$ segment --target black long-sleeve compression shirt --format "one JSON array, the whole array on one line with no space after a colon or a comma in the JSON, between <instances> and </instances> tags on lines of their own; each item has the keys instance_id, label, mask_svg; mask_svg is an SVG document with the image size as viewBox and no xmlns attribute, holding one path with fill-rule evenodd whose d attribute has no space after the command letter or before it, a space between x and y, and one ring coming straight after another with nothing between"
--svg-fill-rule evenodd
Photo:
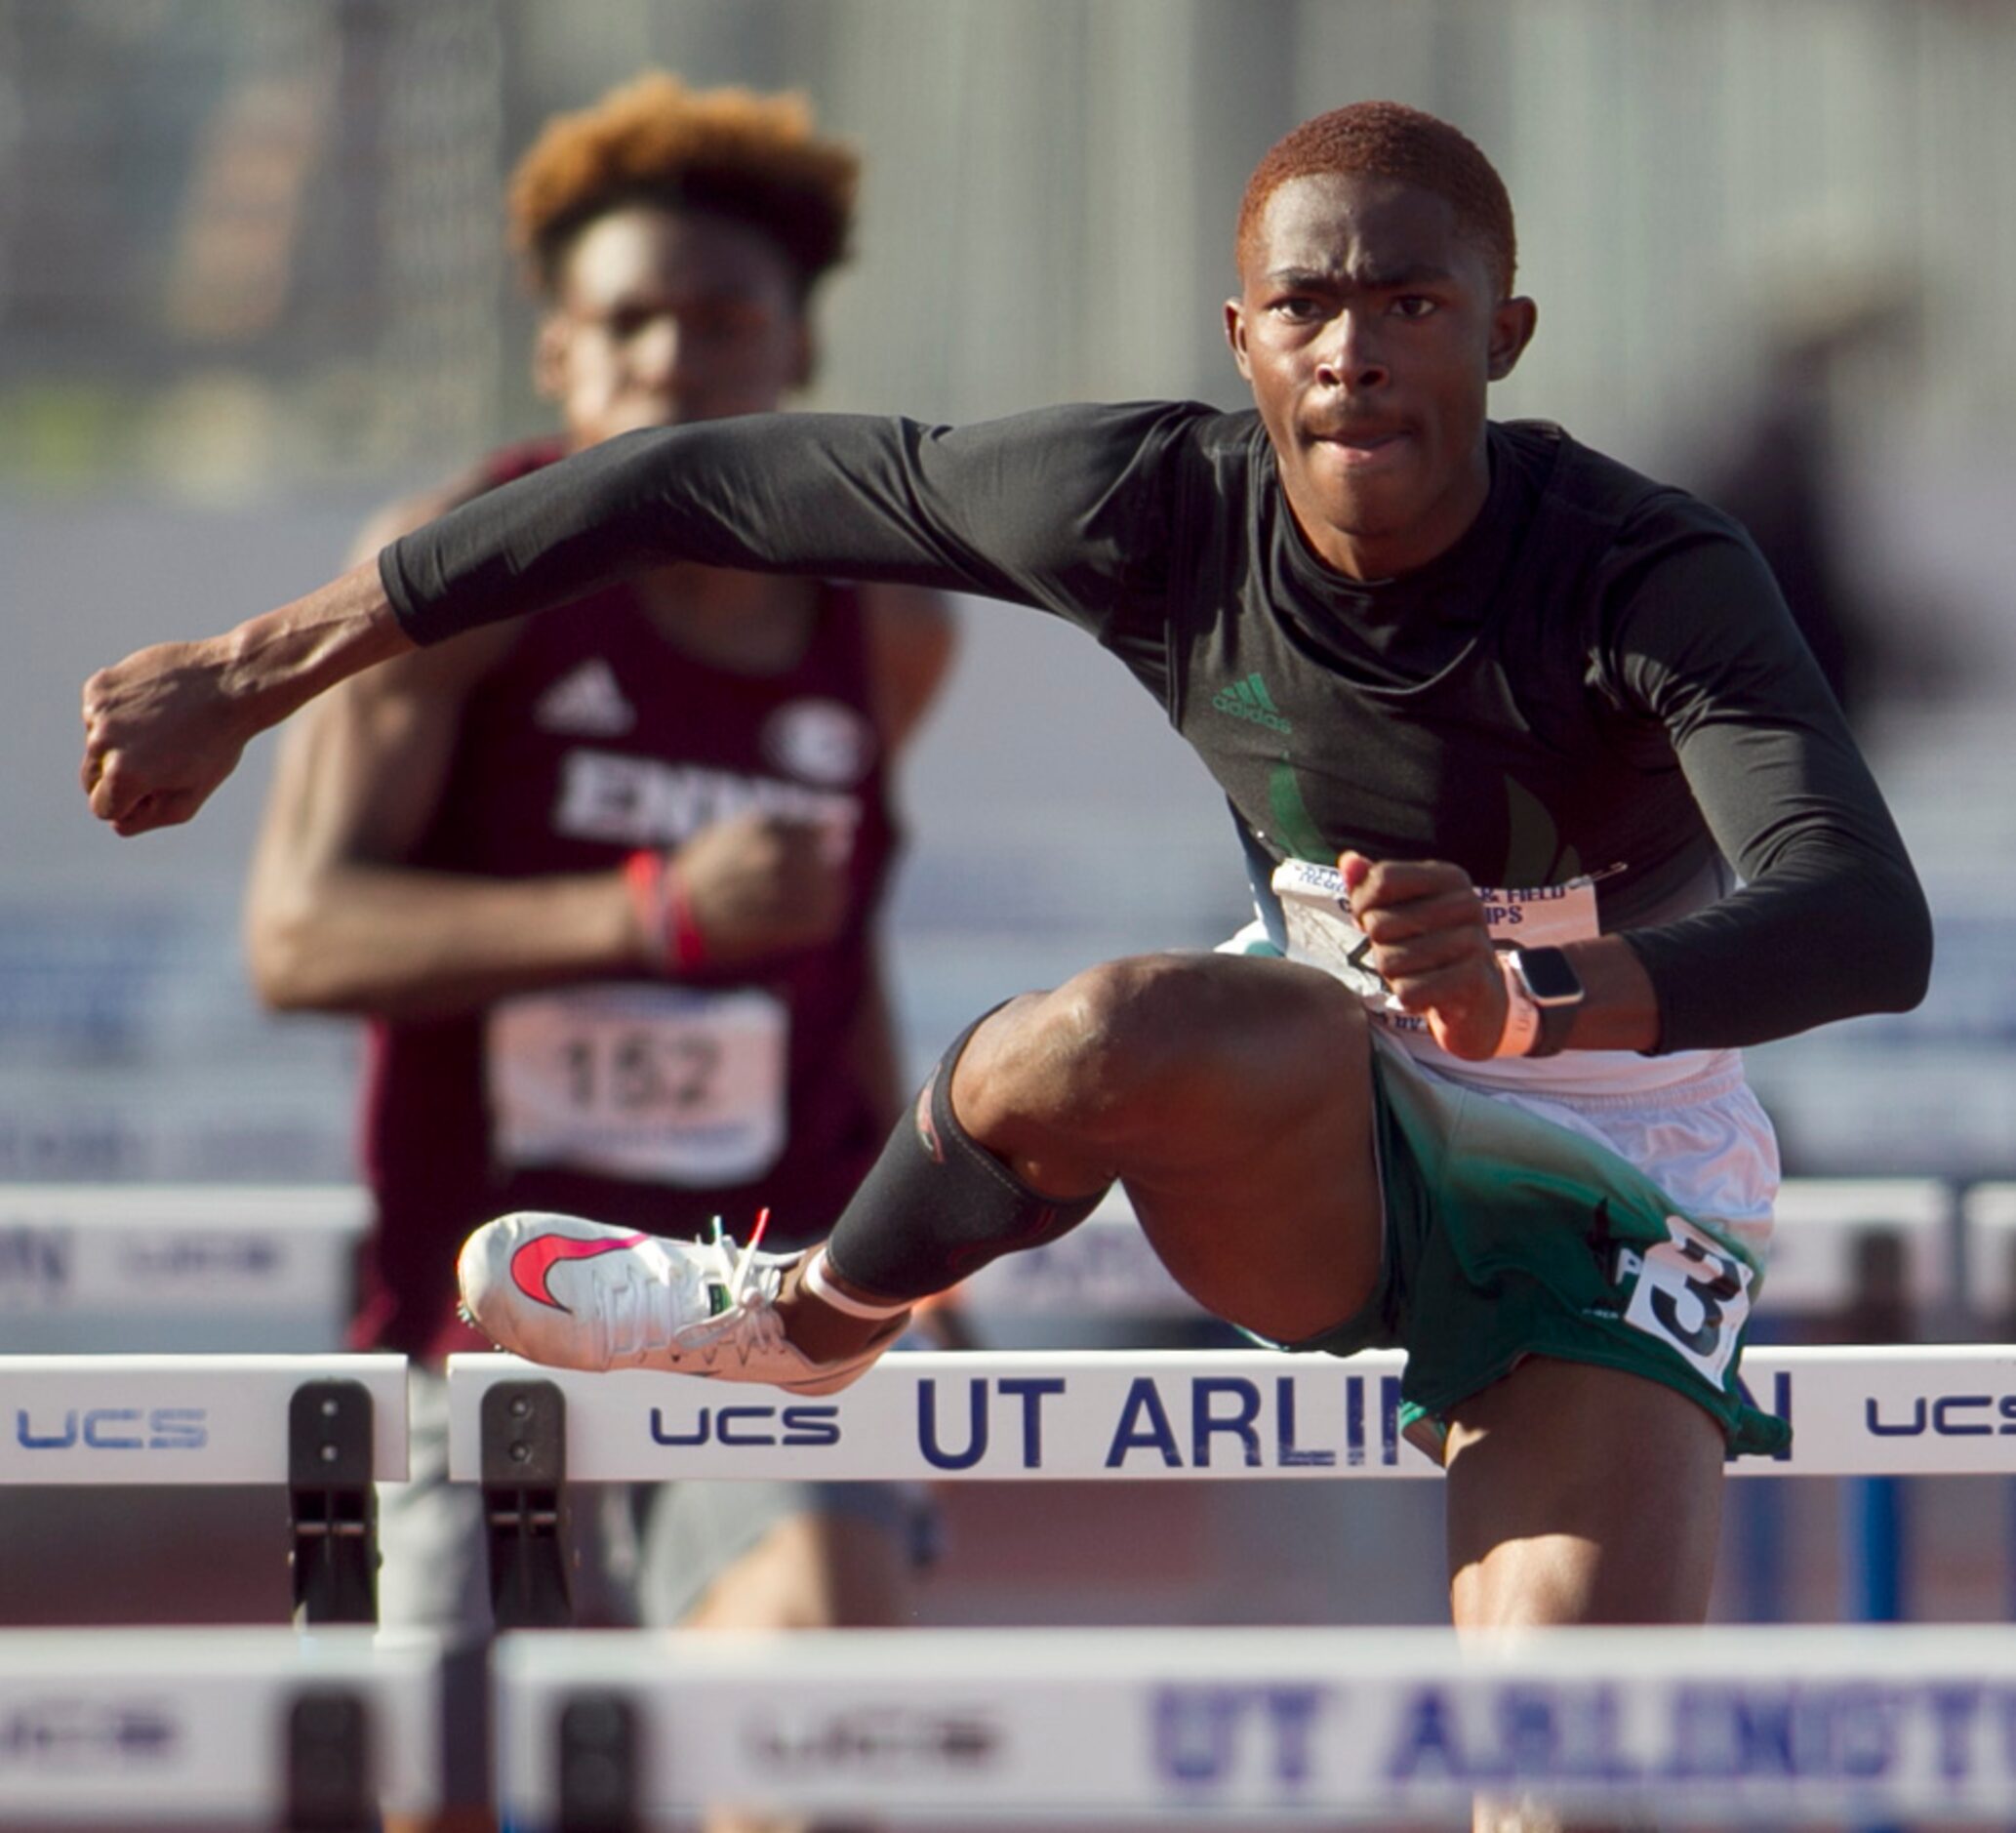
<instances>
[{"instance_id":1,"label":"black long-sleeve compression shirt","mask_svg":"<svg viewBox=\"0 0 2016 1833\"><path fill-rule=\"evenodd\" d=\"M1906 1009L1922 997L1931 954L1929 915L1893 822L1761 560L1727 517L1534 423L1491 427L1491 495L1469 533L1418 574L1368 585L1340 578L1314 558L1287 511L1259 419L1186 403L1054 409L961 429L861 417L780 415L626 435L484 497L386 549L381 574L403 627L420 642L565 602L611 581L674 561L916 583L1041 607L1087 629L1149 688L1224 788L1250 847L1270 857L1447 858L1482 886L1538 886L1597 874L1602 928L1627 934L1654 981L1664 1051L1757 1042L1864 1011Z\"/></svg>"}]
</instances>

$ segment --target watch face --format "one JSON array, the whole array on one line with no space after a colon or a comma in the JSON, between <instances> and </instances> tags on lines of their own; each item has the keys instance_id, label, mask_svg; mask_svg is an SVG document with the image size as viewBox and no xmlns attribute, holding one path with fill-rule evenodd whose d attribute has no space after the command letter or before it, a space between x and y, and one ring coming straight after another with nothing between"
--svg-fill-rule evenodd
<instances>
[{"instance_id":1,"label":"watch face","mask_svg":"<svg viewBox=\"0 0 2016 1833\"><path fill-rule=\"evenodd\" d=\"M1534 1000L1541 1004L1573 1002L1582 998L1584 989L1575 969L1562 952L1552 947L1518 952L1517 971Z\"/></svg>"}]
</instances>

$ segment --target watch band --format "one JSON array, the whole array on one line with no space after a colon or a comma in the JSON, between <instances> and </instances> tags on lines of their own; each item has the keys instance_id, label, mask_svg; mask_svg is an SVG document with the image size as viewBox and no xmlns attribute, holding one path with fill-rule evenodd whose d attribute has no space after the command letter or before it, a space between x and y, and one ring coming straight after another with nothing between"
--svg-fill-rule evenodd
<instances>
[{"instance_id":1,"label":"watch band","mask_svg":"<svg viewBox=\"0 0 2016 1833\"><path fill-rule=\"evenodd\" d=\"M1558 1054L1565 1046L1584 998L1584 988L1566 955L1556 947L1511 951L1501 961L1509 983L1536 1008L1535 1035L1523 1054L1537 1059Z\"/></svg>"},{"instance_id":2,"label":"watch band","mask_svg":"<svg viewBox=\"0 0 2016 1833\"><path fill-rule=\"evenodd\" d=\"M1558 1054L1564 1049L1580 1004L1579 1000L1571 1003L1534 1006L1539 1020L1535 1041L1524 1054L1530 1058L1543 1058Z\"/></svg>"},{"instance_id":3,"label":"watch band","mask_svg":"<svg viewBox=\"0 0 2016 1833\"><path fill-rule=\"evenodd\" d=\"M1508 995L1508 1008L1505 1026L1493 1054L1494 1058L1525 1057L1533 1053L1534 1047L1541 1038L1544 1019L1543 1011L1532 999L1505 957L1501 956L1500 962Z\"/></svg>"}]
</instances>

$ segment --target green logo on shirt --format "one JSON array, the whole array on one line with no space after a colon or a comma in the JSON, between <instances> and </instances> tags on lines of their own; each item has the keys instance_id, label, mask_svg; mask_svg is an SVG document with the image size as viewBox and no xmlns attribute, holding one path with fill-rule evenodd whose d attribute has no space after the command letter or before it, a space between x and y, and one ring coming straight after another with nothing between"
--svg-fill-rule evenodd
<instances>
[{"instance_id":1,"label":"green logo on shirt","mask_svg":"<svg viewBox=\"0 0 2016 1833\"><path fill-rule=\"evenodd\" d=\"M1291 732L1291 723L1278 712L1259 672L1255 672L1215 695L1212 704L1216 710L1266 727L1284 735Z\"/></svg>"}]
</instances>

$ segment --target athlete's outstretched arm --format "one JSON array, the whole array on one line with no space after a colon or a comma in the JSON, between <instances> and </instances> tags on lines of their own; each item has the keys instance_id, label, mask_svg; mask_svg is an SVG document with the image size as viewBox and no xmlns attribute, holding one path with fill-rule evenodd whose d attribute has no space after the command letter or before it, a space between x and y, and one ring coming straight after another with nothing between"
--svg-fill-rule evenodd
<instances>
[{"instance_id":1,"label":"athlete's outstretched arm","mask_svg":"<svg viewBox=\"0 0 2016 1833\"><path fill-rule=\"evenodd\" d=\"M1047 608L1088 624L1158 597L1169 494L1161 461L1173 430L1205 409L1151 404L1137 407L1057 409L965 429L845 416L766 415L624 436L479 498L387 548L378 561L216 639L144 649L86 684L84 783L95 813L128 835L188 820L234 766L246 741L339 680L421 643L567 603L608 583L682 560L747 570L804 573L971 591Z\"/></svg>"},{"instance_id":2,"label":"athlete's outstretched arm","mask_svg":"<svg viewBox=\"0 0 2016 1833\"><path fill-rule=\"evenodd\" d=\"M291 603L248 621L219 637L150 646L93 675L84 686L82 710L87 738L80 777L94 814L126 835L188 821L235 767L246 742L339 681L416 646L399 625L374 564L365 564Z\"/></svg>"}]
</instances>

